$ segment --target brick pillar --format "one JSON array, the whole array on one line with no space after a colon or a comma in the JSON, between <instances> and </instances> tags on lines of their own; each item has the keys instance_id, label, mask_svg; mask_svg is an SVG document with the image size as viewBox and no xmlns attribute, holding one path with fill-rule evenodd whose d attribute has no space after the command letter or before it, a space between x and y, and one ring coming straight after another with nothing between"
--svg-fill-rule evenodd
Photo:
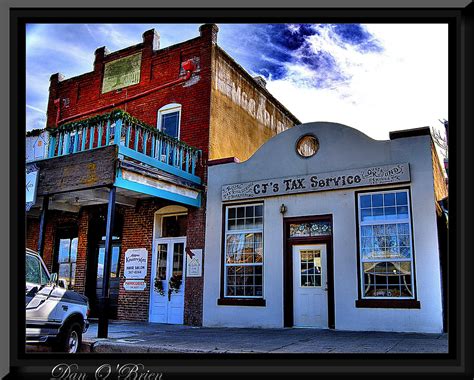
<instances>
[{"instance_id":1,"label":"brick pillar","mask_svg":"<svg viewBox=\"0 0 474 380\"><path fill-rule=\"evenodd\" d=\"M80 212L78 220L78 241L76 262L74 290L83 294L85 293L86 272L87 266L88 237L89 218L89 214L87 210L83 208Z\"/></svg>"},{"instance_id":2,"label":"brick pillar","mask_svg":"<svg viewBox=\"0 0 474 380\"><path fill-rule=\"evenodd\" d=\"M26 238L25 236L26 247L35 251L36 251L38 246L39 230L39 220L35 218L33 218L27 217L26 222Z\"/></svg>"},{"instance_id":3,"label":"brick pillar","mask_svg":"<svg viewBox=\"0 0 474 380\"><path fill-rule=\"evenodd\" d=\"M148 321L150 290L151 284L150 284L152 260L152 245L154 222L154 213L159 207L159 201L146 201L138 203L136 207L128 207L124 209L124 214L120 263L120 281L118 307L117 318L127 320ZM123 288L124 278L124 259L126 250L134 248L145 248L148 252L147 274L145 279L146 287L144 291L127 291Z\"/></svg>"},{"instance_id":4,"label":"brick pillar","mask_svg":"<svg viewBox=\"0 0 474 380\"><path fill-rule=\"evenodd\" d=\"M219 29L216 24L209 23L211 24L205 24L201 25L199 29L201 37L205 38L209 38L214 46L217 42L217 36Z\"/></svg>"},{"instance_id":5,"label":"brick pillar","mask_svg":"<svg viewBox=\"0 0 474 380\"><path fill-rule=\"evenodd\" d=\"M189 325L198 326L202 326L203 291L204 275L203 271L201 277L186 277L184 313L184 324ZM206 212L204 206L198 209L188 209L187 228L187 235L186 244L188 249L202 249L204 263L205 257L204 247L205 239L205 232ZM204 194L202 194L202 205L205 205L206 200Z\"/></svg>"}]
</instances>

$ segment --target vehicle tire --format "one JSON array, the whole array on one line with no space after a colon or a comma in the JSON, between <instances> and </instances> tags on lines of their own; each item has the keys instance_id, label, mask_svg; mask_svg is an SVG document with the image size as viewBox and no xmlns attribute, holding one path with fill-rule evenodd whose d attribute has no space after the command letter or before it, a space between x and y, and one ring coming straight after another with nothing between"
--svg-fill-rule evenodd
<instances>
[{"instance_id":1,"label":"vehicle tire","mask_svg":"<svg viewBox=\"0 0 474 380\"><path fill-rule=\"evenodd\" d=\"M65 326L63 331L59 335L56 350L60 352L73 353L79 352L82 342L82 326L77 322L72 322Z\"/></svg>"}]
</instances>

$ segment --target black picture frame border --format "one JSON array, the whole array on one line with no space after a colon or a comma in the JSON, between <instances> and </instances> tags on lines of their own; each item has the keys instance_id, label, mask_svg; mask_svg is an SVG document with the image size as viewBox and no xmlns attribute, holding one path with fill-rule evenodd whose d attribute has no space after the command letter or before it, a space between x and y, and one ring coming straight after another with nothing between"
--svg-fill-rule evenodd
<instances>
[{"instance_id":1,"label":"black picture frame border","mask_svg":"<svg viewBox=\"0 0 474 380\"><path fill-rule=\"evenodd\" d=\"M290 373L315 373L321 378L336 373L357 376L415 373L433 376L453 374L460 378L472 378L472 320L472 280L468 271L472 268L472 257L466 249L467 215L473 206L467 196L468 182L472 180L467 163L473 158L468 144L472 141L472 95L473 3L463 8L428 9L424 8L308 8L286 9L248 8L218 8L159 9L159 16L150 17L150 12L158 9L64 8L10 8L10 222L10 372L6 378L25 378L35 374L50 378L53 366L59 363L77 363L82 371L91 372L104 362L113 365L129 362L143 363L149 371L164 372L164 379L186 375L205 374L207 379L229 373L258 373L286 376ZM23 256L18 254L24 245L24 205L18 189L24 188L23 162L25 121L24 110L25 98L24 55L25 39L24 24L30 22L111 22L148 22L152 20L160 23L251 22L331 22L428 23L447 22L449 26L449 67L450 177L450 220L449 243L450 252L456 252L448 258L449 298L449 354L383 355L377 355L331 354L274 355L270 358L264 355L229 354L225 356L178 354L120 354L79 354L71 358L61 354L22 354L24 331L21 327L24 314L21 292L24 273Z\"/></svg>"}]
</instances>

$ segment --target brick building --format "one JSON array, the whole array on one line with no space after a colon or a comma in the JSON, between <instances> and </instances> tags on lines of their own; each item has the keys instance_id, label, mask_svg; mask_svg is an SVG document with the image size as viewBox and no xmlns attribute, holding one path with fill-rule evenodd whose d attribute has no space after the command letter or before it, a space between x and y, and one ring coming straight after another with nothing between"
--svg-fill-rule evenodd
<instances>
[{"instance_id":1,"label":"brick building","mask_svg":"<svg viewBox=\"0 0 474 380\"><path fill-rule=\"evenodd\" d=\"M110 267L110 287L108 313L111 318L196 325L202 325L203 262L205 258L206 190L208 161L220 162L230 156L245 161L269 138L300 122L266 90L264 79L252 77L217 45L218 27L212 23L200 26L198 37L160 50L159 34L152 29L144 33L142 43L111 53L104 46L96 50L93 71L68 79L59 74L51 75L46 130L27 133L27 183L31 183L31 200L27 184L27 217L26 246L40 251L49 269L58 273L67 286L89 296L93 317L99 315L105 265Z\"/></svg>"}]
</instances>

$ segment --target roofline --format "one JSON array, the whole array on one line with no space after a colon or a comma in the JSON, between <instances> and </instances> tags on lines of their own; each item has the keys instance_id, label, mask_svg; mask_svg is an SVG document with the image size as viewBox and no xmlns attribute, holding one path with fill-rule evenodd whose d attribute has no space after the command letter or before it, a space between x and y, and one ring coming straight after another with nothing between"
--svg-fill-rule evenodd
<instances>
[{"instance_id":1,"label":"roofline","mask_svg":"<svg viewBox=\"0 0 474 380\"><path fill-rule=\"evenodd\" d=\"M389 133L390 140L396 140L394 139L413 137L420 136L424 136L426 135L431 137L431 132L429 127L423 127L419 128L410 129L394 131L389 132Z\"/></svg>"},{"instance_id":2,"label":"roofline","mask_svg":"<svg viewBox=\"0 0 474 380\"><path fill-rule=\"evenodd\" d=\"M109 59L113 60L115 55L119 55L124 52L128 50L134 51L135 49L138 53L138 50L142 50L146 47L143 42L123 48L109 53L105 55L104 64L108 63ZM195 42L202 37L198 36L191 39L186 40L157 50L153 52L154 55L160 53L180 47L180 46L191 42ZM61 83L64 83L69 81L73 81L78 79L81 77L93 74L95 71L93 68L93 70L71 77L58 81ZM94 65L94 62L91 63Z\"/></svg>"},{"instance_id":3,"label":"roofline","mask_svg":"<svg viewBox=\"0 0 474 380\"><path fill-rule=\"evenodd\" d=\"M282 109L283 113L294 121L296 125L302 124L300 120L295 116L279 101L264 87L259 84L253 77L222 48L216 44L216 47L220 53L221 53L235 65L235 66L243 75L248 80L258 88L262 90L266 96L272 100L278 107Z\"/></svg>"}]
</instances>

